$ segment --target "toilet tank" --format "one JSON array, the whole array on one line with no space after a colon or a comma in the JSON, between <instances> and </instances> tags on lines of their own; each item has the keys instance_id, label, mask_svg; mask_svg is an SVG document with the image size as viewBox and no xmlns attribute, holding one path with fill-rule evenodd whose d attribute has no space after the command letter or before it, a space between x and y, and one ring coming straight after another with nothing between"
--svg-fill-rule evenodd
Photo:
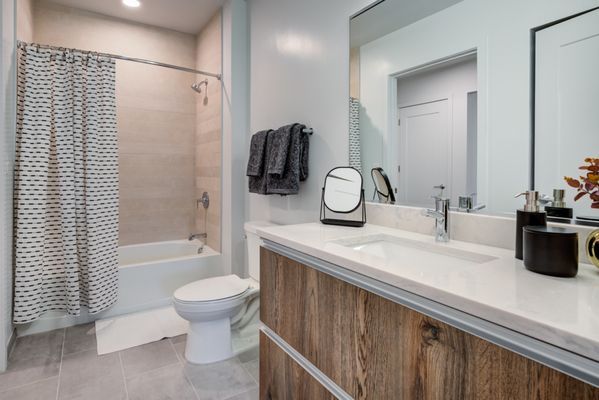
<instances>
[{"instance_id":1,"label":"toilet tank","mask_svg":"<svg viewBox=\"0 0 599 400\"><path fill-rule=\"evenodd\" d=\"M248 267L249 276L259 282L260 277L260 246L262 245L262 241L257 233L257 229L264 227L273 226L277 224L265 221L252 221L244 223L244 228L246 236L246 242Z\"/></svg>"}]
</instances>

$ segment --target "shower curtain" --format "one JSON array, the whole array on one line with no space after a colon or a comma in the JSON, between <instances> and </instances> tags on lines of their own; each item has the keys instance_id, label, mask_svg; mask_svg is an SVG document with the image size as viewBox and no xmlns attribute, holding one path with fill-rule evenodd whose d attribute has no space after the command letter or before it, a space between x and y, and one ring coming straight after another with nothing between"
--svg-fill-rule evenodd
<instances>
[{"instance_id":1,"label":"shower curtain","mask_svg":"<svg viewBox=\"0 0 599 400\"><path fill-rule=\"evenodd\" d=\"M41 49L34 45L19 45L17 137L15 168L15 253L14 323L24 323L33 321L45 312L53 310L65 311L71 315L79 315L83 306L87 307L89 313L97 313L112 305L117 299L118 277L118 163L115 92L115 61L79 51Z\"/></svg>"},{"instance_id":2,"label":"shower curtain","mask_svg":"<svg viewBox=\"0 0 599 400\"><path fill-rule=\"evenodd\" d=\"M350 116L349 121L349 165L361 172L361 149L359 119L359 108L360 104L358 99L351 97L349 99Z\"/></svg>"}]
</instances>

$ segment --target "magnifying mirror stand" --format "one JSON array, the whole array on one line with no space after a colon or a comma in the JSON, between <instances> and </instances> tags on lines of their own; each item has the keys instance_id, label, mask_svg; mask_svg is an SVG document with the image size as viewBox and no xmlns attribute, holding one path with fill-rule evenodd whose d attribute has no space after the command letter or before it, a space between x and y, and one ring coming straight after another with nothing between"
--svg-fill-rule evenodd
<instances>
[{"instance_id":1,"label":"magnifying mirror stand","mask_svg":"<svg viewBox=\"0 0 599 400\"><path fill-rule=\"evenodd\" d=\"M364 189L361 190L361 195L360 204L362 212L361 213L361 220L341 219L327 218L326 213L327 207L324 201L324 196L325 188L323 188L321 197L320 218L321 223L328 225L336 225L350 227L363 227L366 222L366 213L365 200ZM355 210L347 212L335 212L329 209L330 212L342 214L352 214Z\"/></svg>"}]
</instances>

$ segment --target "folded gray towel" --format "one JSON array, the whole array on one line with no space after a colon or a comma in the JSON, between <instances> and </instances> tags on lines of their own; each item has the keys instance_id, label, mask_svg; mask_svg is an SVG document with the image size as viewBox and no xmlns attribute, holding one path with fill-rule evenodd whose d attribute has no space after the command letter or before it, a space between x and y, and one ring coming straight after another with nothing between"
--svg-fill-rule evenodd
<instances>
[{"instance_id":1,"label":"folded gray towel","mask_svg":"<svg viewBox=\"0 0 599 400\"><path fill-rule=\"evenodd\" d=\"M308 171L307 166L309 145L306 144L309 142L308 135L302 131L306 127L301 124L294 124L283 127L276 131L277 133L282 129L290 132L290 143L282 174L280 175L271 173L267 169L266 186L266 192L269 194L279 194L284 195L297 194L299 191L299 182L303 173L303 179L307 178ZM271 135L269 135L269 143Z\"/></svg>"},{"instance_id":2,"label":"folded gray towel","mask_svg":"<svg viewBox=\"0 0 599 400\"><path fill-rule=\"evenodd\" d=\"M282 127L270 133L268 138L267 151L268 156L267 161L266 172L271 175L283 176L288 157L291 142L292 130L295 124L291 124Z\"/></svg>"},{"instance_id":3,"label":"folded gray towel","mask_svg":"<svg viewBox=\"0 0 599 400\"><path fill-rule=\"evenodd\" d=\"M268 143L272 134L273 130L266 130L257 133L252 136L252 140L250 148L250 160L248 161L247 174L249 177L249 193L267 194L267 181L266 166L268 159L268 151L269 147ZM261 150L261 157L259 154Z\"/></svg>"},{"instance_id":4,"label":"folded gray towel","mask_svg":"<svg viewBox=\"0 0 599 400\"><path fill-rule=\"evenodd\" d=\"M246 171L246 175L249 176L259 177L263 175L264 171L265 158L265 151L268 132L271 130L264 130L256 133L252 136L251 140L249 157Z\"/></svg>"},{"instance_id":5,"label":"folded gray towel","mask_svg":"<svg viewBox=\"0 0 599 400\"><path fill-rule=\"evenodd\" d=\"M309 161L309 134L302 129L301 131L300 148L300 156L299 165L300 177L300 181L304 181L307 179L309 171L308 167Z\"/></svg>"}]
</instances>

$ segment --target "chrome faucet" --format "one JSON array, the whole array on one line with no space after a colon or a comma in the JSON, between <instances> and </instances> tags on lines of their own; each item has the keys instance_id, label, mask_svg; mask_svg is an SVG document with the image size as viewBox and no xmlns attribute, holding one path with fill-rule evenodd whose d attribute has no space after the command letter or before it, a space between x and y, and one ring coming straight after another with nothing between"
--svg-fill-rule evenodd
<instances>
[{"instance_id":1,"label":"chrome faucet","mask_svg":"<svg viewBox=\"0 0 599 400\"><path fill-rule=\"evenodd\" d=\"M198 234L190 234L190 236L188 238L189 242L190 241L197 239L207 239L207 233L200 233Z\"/></svg>"},{"instance_id":2,"label":"chrome faucet","mask_svg":"<svg viewBox=\"0 0 599 400\"><path fill-rule=\"evenodd\" d=\"M439 189L440 193L436 196L431 196L435 201L435 209L426 209L422 212L424 216L435 218L435 229L436 227L435 240L438 242L449 242L449 219L450 199L443 197L443 191L446 187L442 184L434 187L435 189Z\"/></svg>"}]
</instances>

